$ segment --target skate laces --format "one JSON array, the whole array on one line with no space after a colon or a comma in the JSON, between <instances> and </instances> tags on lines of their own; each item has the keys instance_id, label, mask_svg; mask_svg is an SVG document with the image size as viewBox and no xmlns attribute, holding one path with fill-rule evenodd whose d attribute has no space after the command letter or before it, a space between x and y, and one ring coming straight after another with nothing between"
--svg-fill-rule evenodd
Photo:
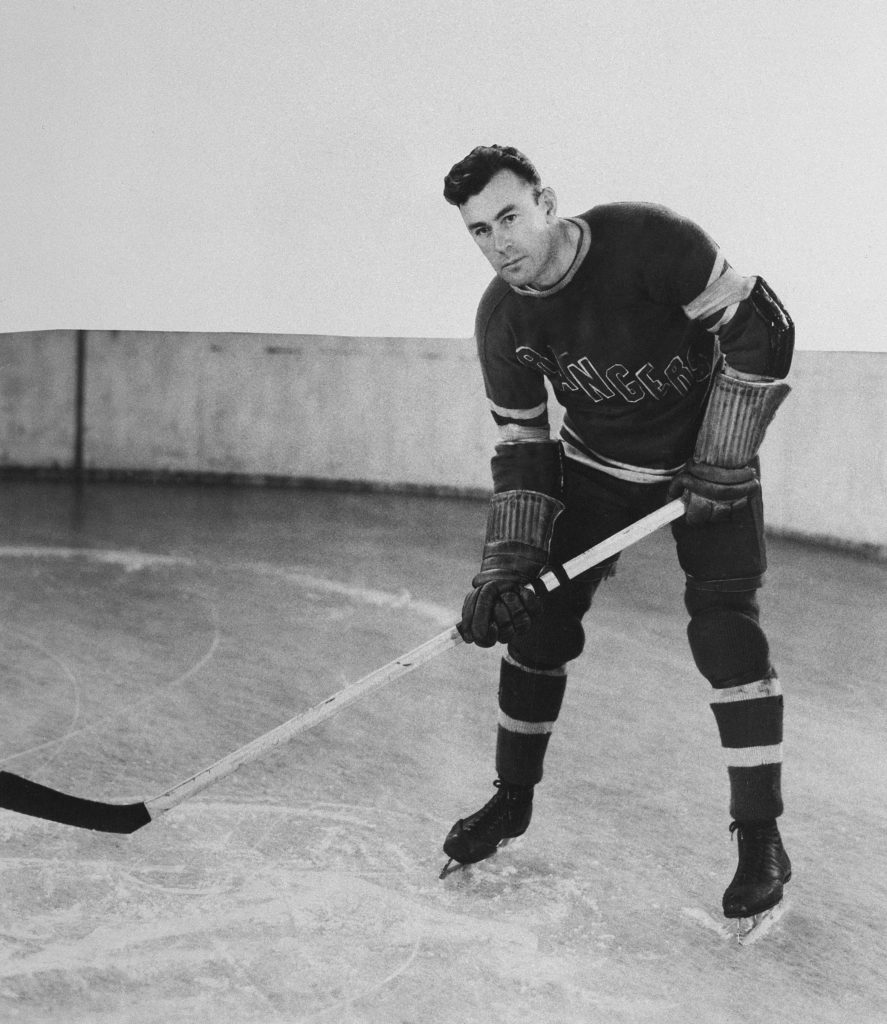
<instances>
[{"instance_id":1,"label":"skate laces","mask_svg":"<svg viewBox=\"0 0 887 1024\"><path fill-rule=\"evenodd\" d=\"M496 823L503 820L508 821L513 812L518 812L523 802L520 791L498 779L493 783L497 791L484 807L474 815L464 821L463 828L465 832L475 831L487 828Z\"/></svg>"},{"instance_id":2,"label":"skate laces","mask_svg":"<svg viewBox=\"0 0 887 1024\"><path fill-rule=\"evenodd\" d=\"M742 822L732 821L729 827L731 840L738 831L740 865L742 870L753 873L765 866L777 863L779 840L776 822Z\"/></svg>"}]
</instances>

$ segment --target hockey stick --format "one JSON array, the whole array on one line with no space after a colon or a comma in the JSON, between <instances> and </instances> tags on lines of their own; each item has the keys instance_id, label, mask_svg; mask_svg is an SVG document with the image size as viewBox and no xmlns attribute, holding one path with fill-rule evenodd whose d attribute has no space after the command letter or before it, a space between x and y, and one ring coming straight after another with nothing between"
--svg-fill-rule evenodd
<instances>
[{"instance_id":1,"label":"hockey stick","mask_svg":"<svg viewBox=\"0 0 887 1024\"><path fill-rule=\"evenodd\" d=\"M134 832L185 800L277 747L330 718L360 698L382 687L462 642L457 626L452 626L409 652L335 693L320 703L290 719L158 796L140 803L122 804L98 802L63 793L8 772L0 771L0 808L80 828L122 834ZM686 507L680 499L676 499L565 563L544 573L529 585L538 595L551 591L679 517Z\"/></svg>"}]
</instances>

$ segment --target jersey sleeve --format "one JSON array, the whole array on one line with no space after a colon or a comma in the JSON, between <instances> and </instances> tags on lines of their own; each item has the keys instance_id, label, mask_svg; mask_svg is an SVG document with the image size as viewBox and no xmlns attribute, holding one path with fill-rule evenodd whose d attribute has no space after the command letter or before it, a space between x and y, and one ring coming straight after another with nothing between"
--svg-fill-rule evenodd
<instances>
[{"instance_id":1,"label":"jersey sleeve","mask_svg":"<svg viewBox=\"0 0 887 1024\"><path fill-rule=\"evenodd\" d=\"M475 326L475 339L487 398L493 418L499 428L501 439L505 441L518 439L521 434L538 431L548 432L547 393L542 377L536 369L519 359L514 334L502 309L503 300L508 297L507 286L495 280L487 290L478 308Z\"/></svg>"},{"instance_id":2,"label":"jersey sleeve","mask_svg":"<svg viewBox=\"0 0 887 1024\"><path fill-rule=\"evenodd\" d=\"M481 301L476 318L475 333L478 355L491 414L497 426L499 437L491 464L494 493L517 489L537 491L557 497L560 490L560 455L557 443L551 439L548 412L548 394L541 372L519 358L515 338L501 309L501 302L509 293L506 286L495 280Z\"/></svg>"},{"instance_id":3,"label":"jersey sleeve","mask_svg":"<svg viewBox=\"0 0 887 1024\"><path fill-rule=\"evenodd\" d=\"M715 336L728 366L743 373L766 377L771 369L771 341L769 325L759 314L750 297L758 278L739 274L728 262L716 243L695 223L663 208L655 208L650 217L650 256L646 270L646 280L652 294L660 301L681 306L685 315Z\"/></svg>"},{"instance_id":4,"label":"jersey sleeve","mask_svg":"<svg viewBox=\"0 0 887 1024\"><path fill-rule=\"evenodd\" d=\"M654 300L666 305L683 307L692 301L709 285L716 275L715 268L720 257L718 245L694 222L664 207L649 204L642 207L645 216L641 222L642 233L635 244L642 253L642 273L646 287Z\"/></svg>"}]
</instances>

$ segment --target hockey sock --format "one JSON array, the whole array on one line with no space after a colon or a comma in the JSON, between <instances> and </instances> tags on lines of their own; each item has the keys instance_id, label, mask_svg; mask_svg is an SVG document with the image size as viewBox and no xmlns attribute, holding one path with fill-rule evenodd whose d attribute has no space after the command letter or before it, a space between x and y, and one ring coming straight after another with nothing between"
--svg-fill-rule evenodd
<instances>
[{"instance_id":1,"label":"hockey sock","mask_svg":"<svg viewBox=\"0 0 887 1024\"><path fill-rule=\"evenodd\" d=\"M563 666L551 669L533 668L523 665L507 653L501 662L496 757L496 767L499 777L507 784L533 786L542 779L544 759L553 727L559 714L566 686L566 672Z\"/></svg>"},{"instance_id":2,"label":"hockey sock","mask_svg":"<svg viewBox=\"0 0 887 1024\"><path fill-rule=\"evenodd\" d=\"M775 818L782 814L781 778L783 723L783 699L779 681L774 674L766 678L746 684L717 689L711 705L716 719L730 779L730 814L737 821L749 821Z\"/></svg>"}]
</instances>

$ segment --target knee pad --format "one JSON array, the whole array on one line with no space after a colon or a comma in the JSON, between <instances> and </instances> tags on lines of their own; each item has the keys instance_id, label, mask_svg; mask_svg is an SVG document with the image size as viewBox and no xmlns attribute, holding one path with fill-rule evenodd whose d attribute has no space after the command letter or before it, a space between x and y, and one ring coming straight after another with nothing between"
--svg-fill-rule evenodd
<instances>
[{"instance_id":1,"label":"knee pad","mask_svg":"<svg viewBox=\"0 0 887 1024\"><path fill-rule=\"evenodd\" d=\"M555 669L580 656L585 644L585 633L582 623L583 618L589 609L595 592L601 581L582 578L543 596L540 613L527 633L513 638L508 645L509 654L521 664L531 669L544 670Z\"/></svg>"},{"instance_id":2,"label":"knee pad","mask_svg":"<svg viewBox=\"0 0 887 1024\"><path fill-rule=\"evenodd\" d=\"M760 611L756 595L757 587L747 586L743 589L724 589L714 586L701 586L694 581L688 583L685 590L684 599L685 606L691 617L708 611L731 610L758 621Z\"/></svg>"},{"instance_id":3,"label":"knee pad","mask_svg":"<svg viewBox=\"0 0 887 1024\"><path fill-rule=\"evenodd\" d=\"M736 686L766 678L774 674L770 661L768 641L758 622L758 607L753 592L746 592L746 600L737 600L739 593L720 594L708 592L706 601L691 600L688 593L688 609L691 615L687 633L692 655L699 671L716 688Z\"/></svg>"},{"instance_id":4,"label":"knee pad","mask_svg":"<svg viewBox=\"0 0 887 1024\"><path fill-rule=\"evenodd\" d=\"M513 638L508 645L508 651L517 661L531 669L550 670L562 666L578 657L584 648L585 640L585 632L580 620L571 616L547 616L543 613L527 634Z\"/></svg>"}]
</instances>

